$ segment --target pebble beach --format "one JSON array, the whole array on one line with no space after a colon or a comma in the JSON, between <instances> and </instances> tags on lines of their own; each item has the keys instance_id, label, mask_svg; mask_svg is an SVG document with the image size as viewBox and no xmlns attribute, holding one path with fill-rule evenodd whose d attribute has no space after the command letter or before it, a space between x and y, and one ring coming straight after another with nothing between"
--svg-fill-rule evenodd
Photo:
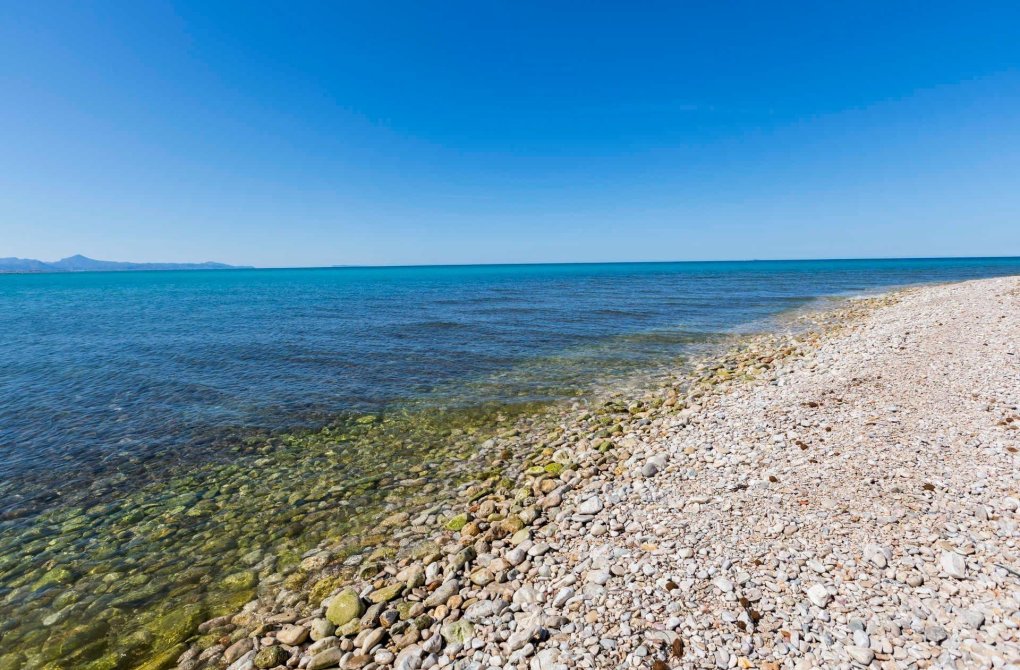
<instances>
[{"instance_id":1,"label":"pebble beach","mask_svg":"<svg viewBox=\"0 0 1020 670\"><path fill-rule=\"evenodd\" d=\"M187 641L141 666L148 669L352 668L359 669L496 668L542 670L573 668L1020 668L1020 279L1008 277L916 288L848 302L795 334L747 337L728 354L652 391L617 394L592 405L577 404L548 421L524 422L490 441L489 450L503 449L502 472L483 482L461 485L456 497L410 511L397 508L379 522L379 545L356 555L337 554L326 542L305 554L298 569L261 580L258 597L238 612L203 622ZM509 444L529 446L510 455Z\"/></svg>"}]
</instances>

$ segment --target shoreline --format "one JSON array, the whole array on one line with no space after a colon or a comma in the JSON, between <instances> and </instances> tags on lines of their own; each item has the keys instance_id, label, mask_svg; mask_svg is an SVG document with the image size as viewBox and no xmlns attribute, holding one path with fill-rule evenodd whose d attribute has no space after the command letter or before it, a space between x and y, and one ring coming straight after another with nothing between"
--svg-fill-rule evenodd
<instances>
[{"instance_id":1,"label":"shoreline","mask_svg":"<svg viewBox=\"0 0 1020 670\"><path fill-rule=\"evenodd\" d=\"M732 335L728 349L668 382L658 377L643 378L643 383L620 384L582 401L569 401L509 419L469 456L447 488L424 484L420 470L405 482L420 492L410 501L396 489L385 498L385 511L375 510L374 530L352 541L341 533L299 556L261 569L236 566L258 595L240 610L207 620L209 609L184 605L157 620L146 642L162 646L155 655L131 656L121 645L97 658L52 663L43 667L167 669L333 668L524 667L543 670L565 667L648 667L757 667L763 663L805 660L793 652L778 660L736 655L722 666L696 635L686 636L675 612L661 612L660 620L643 627L629 623L613 637L585 636L587 655L573 656L579 635L614 617L606 601L616 581L630 582L631 554L661 553L647 541L615 548L624 554L604 556L582 545L591 558L571 563L573 543L627 537L639 530L606 515L627 502L615 487L656 500L652 488L676 469L676 454L663 458L678 435L700 424L729 395L772 386L797 362L853 332L906 298L975 282L902 288L875 296L834 299L835 308L801 307L784 318L791 331ZM646 584L645 590L686 590L717 577L671 574L665 586ZM719 619L727 623L768 614L747 606ZM742 592L744 586L731 576L723 598ZM672 656L676 639L686 650L684 657ZM357 615L345 621L338 601ZM746 491L738 481L724 497ZM754 630L758 620L742 623Z\"/></svg>"},{"instance_id":2,"label":"shoreline","mask_svg":"<svg viewBox=\"0 0 1020 670\"><path fill-rule=\"evenodd\" d=\"M39 513L9 514L2 522L7 532L0 546L0 573L5 577L4 605L12 615L0 627L0 669L75 668L135 668L146 659L166 659L205 617L232 613L266 589L274 592L285 576L287 584L303 583L309 575L298 568L304 548L326 538L333 554L356 555L383 541L395 546L401 539L377 528L388 513L427 508L429 500L443 499L457 506L466 488L488 478L508 492L513 483L501 474L518 475L529 452L520 445L546 438L549 420L560 420L603 394L645 392L669 365L637 375L621 376L573 398L421 408L410 406L379 414L353 415L317 428L228 442L225 454L198 470L190 467L114 496L114 489ZM694 351L717 350L723 338L707 339ZM190 556L183 566L173 557ZM289 479L295 486L278 486Z\"/></svg>"},{"instance_id":3,"label":"shoreline","mask_svg":"<svg viewBox=\"0 0 1020 670\"><path fill-rule=\"evenodd\" d=\"M466 511L451 515L453 505L439 505L412 518L406 511L396 511L379 525L401 544L400 552L377 551L367 556L368 570L353 555L341 561L325 547L305 553L300 569L263 587L266 595L233 617L219 617L201 625L202 637L179 657L178 667L190 669L225 665L238 670L284 658L256 658L259 654L279 656L273 645L292 650L286 665L312 668L411 666L415 646L425 651L445 648L450 663L454 662L467 629L484 620L495 599L462 598L454 612L436 610L433 590L495 586L548 550L540 540L565 515L573 489L601 471L619 469L619 462L635 465L630 427L651 422L649 417L686 416L699 411L699 399L732 385L748 368L753 376L764 372L780 359L797 355L797 347L816 342L820 334L809 329L796 334L759 334L734 337L739 350L726 353L717 364L701 365L669 386L644 390L637 402L608 399L592 413L575 406L554 415L560 427L530 435L516 435L520 442L538 445L518 469L518 486L493 493L478 485L462 487L461 495L471 501ZM796 323L825 321L823 329L830 334L895 297L882 296L839 300L837 310L807 311L790 316ZM267 647L237 633L272 620L282 638L262 638ZM350 621L335 613L330 624L327 613L333 600L356 602ZM504 660L515 663L529 660L531 641L509 644L519 653ZM510 559L491 556L493 543L510 553ZM173 655L169 652L146 669L159 667ZM395 621L377 620L389 611L397 611ZM431 540L421 538L429 527L439 530ZM418 531L392 532L407 524ZM647 471L656 464L638 464ZM400 606L379 607L400 600Z\"/></svg>"},{"instance_id":4,"label":"shoreline","mask_svg":"<svg viewBox=\"0 0 1020 670\"><path fill-rule=\"evenodd\" d=\"M401 538L377 530L386 513L429 508L427 502L441 498L456 506L466 487L489 478L508 491L513 483L500 475L518 476L529 451L520 445L546 438L549 420L559 420L602 395L642 393L687 364L688 357L634 374L610 373L604 383L556 400L491 402L420 407L411 404L375 414L351 414L317 428L266 434L261 432L226 442L217 457L196 470L181 458L166 464L168 476L117 493L116 484L131 477L119 468L68 503L37 512L28 507L3 516L0 549L3 605L11 616L0 627L0 669L133 668L151 657L165 660L204 618L232 613L263 589L276 590L284 576L289 584L305 581L305 571L294 574L305 548L326 538L333 554L365 554L365 547L387 541L395 547ZM745 335L708 336L691 351L695 360ZM190 559L183 565L173 557L185 555Z\"/></svg>"},{"instance_id":5,"label":"shoreline","mask_svg":"<svg viewBox=\"0 0 1020 670\"><path fill-rule=\"evenodd\" d=\"M887 320L901 318L884 338L909 333L918 316L945 308L921 305L926 296L989 292L1000 286L1018 303L1020 282L1009 278L902 289L887 295L856 300L820 316L821 328L794 336L752 336L743 351L696 370L685 393L666 387L635 402L608 401L593 411L565 419L547 440L539 441L513 497L467 488L468 510L452 517L425 513L414 519L401 512L384 520L382 527L439 527L430 542L411 541L407 531L397 554L382 554L318 603L296 592L271 603L250 603L239 615L203 623L204 638L217 644L185 650L176 665L184 670L228 664L232 670L256 667L343 668L524 667L540 670L573 667L827 667L831 666L922 667L949 661L971 667L1000 665L1020 653L1016 638L1020 583L1011 568L1017 557L1009 553L985 568L985 579L1006 592L989 612L951 603L976 582L975 546L941 540L940 552L903 552L884 531L855 556L820 552L805 541L802 515L766 520L771 532L753 545L767 555L788 542L809 554L796 571L784 572L791 549L738 570L736 556L698 570L702 558L715 557L722 537L693 533L709 546L685 540L704 511L715 505L732 518L737 495L780 499L811 494L788 471L753 480L733 480L727 489L689 497L680 507L663 505L678 489L662 486L669 476L696 483L701 473L678 472L682 455L698 462L698 447L676 445L677 436L724 419L711 416L735 396L772 392L790 400L793 378L814 379L819 355L849 358L860 349L841 352ZM873 617L852 618L842 586L855 596L888 581L911 591L900 604L948 596L948 615L926 606L932 622L907 620L898 633L911 644L902 645ZM801 419L792 431L772 433L765 442L802 468L818 463L805 432L831 433L834 427ZM974 518L1002 519L1009 540L1017 540L1014 497L1001 495ZM706 468L723 470L743 460L726 447L707 448ZM926 481L908 493L895 485L894 498L935 500L945 484ZM897 523L897 512L886 518L865 514L846 519L856 532ZM1017 443L1015 403L1003 419L1001 439ZM302 565L328 573L331 555L309 551ZM685 595L648 613L645 598L654 593L667 601L675 590ZM808 413L821 406L817 400L802 400L793 413ZM695 613L703 617L723 603L717 621L690 621ZM813 631L838 621L844 630L841 636ZM661 572L664 561L690 565L685 572ZM770 566L776 584L750 574ZM1016 465L1016 457L999 445L996 456ZM800 629L786 624L788 616L805 619ZM821 510L840 504L826 497Z\"/></svg>"}]
</instances>

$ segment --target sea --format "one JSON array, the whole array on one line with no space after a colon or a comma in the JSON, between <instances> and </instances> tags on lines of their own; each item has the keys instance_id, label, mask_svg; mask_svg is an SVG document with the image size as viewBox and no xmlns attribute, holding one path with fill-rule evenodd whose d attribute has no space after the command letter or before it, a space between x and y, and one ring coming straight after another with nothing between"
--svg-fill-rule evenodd
<instances>
[{"instance_id":1,"label":"sea","mask_svg":"<svg viewBox=\"0 0 1020 670\"><path fill-rule=\"evenodd\" d=\"M585 396L620 382L669 369L740 334L777 329L784 314L831 304L832 300L910 285L1020 274L1020 258L914 259L572 264L117 272L0 275L0 661L13 659L25 667L126 667L181 641L142 635L145 621L161 621L171 609L219 599L216 583L246 551L270 552L278 539L249 537L283 521L271 495L235 482L257 470L283 482L313 479L303 458L277 457L274 450L290 436L333 426L395 419L372 441L384 458L392 439L413 460L417 443L433 448L452 433L437 416L456 421L536 408ZM337 486L371 468L354 455L328 473ZM261 523L230 525L230 509L244 508ZM211 555L185 567L197 538ZM280 539L291 553L303 550L297 530ZM366 442L349 439L340 449L364 450Z\"/></svg>"}]
</instances>

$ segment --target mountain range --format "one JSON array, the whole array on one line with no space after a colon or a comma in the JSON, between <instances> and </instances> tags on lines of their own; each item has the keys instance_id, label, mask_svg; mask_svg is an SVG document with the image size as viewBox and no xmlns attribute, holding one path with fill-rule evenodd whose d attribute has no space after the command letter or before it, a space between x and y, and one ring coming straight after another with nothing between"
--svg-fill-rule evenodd
<instances>
[{"instance_id":1,"label":"mountain range","mask_svg":"<svg viewBox=\"0 0 1020 670\"><path fill-rule=\"evenodd\" d=\"M192 263L139 263L96 260L80 255L75 255L53 262L46 262L34 259L27 259L11 257L0 258L0 273L21 272L25 273L46 272L128 271L153 270L198 270L221 269L239 269L246 266L234 266L214 262Z\"/></svg>"}]
</instances>

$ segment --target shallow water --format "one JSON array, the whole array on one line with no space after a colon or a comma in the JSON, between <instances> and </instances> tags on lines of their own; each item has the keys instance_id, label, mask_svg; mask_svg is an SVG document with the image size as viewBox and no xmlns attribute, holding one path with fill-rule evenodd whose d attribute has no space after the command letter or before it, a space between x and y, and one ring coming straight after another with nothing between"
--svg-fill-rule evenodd
<instances>
[{"instance_id":1,"label":"shallow water","mask_svg":"<svg viewBox=\"0 0 1020 670\"><path fill-rule=\"evenodd\" d=\"M774 316L824 296L858 293L896 285L1020 273L1020 259L928 260L566 265L133 273L0 276L0 604L0 657L32 667L125 667L178 643L178 626L240 604L252 596L251 580L278 568L330 533L348 537L356 551L381 507L396 496L410 500L440 496L452 462L464 462L492 434L521 413L681 359L732 332L770 328Z\"/></svg>"}]
</instances>

